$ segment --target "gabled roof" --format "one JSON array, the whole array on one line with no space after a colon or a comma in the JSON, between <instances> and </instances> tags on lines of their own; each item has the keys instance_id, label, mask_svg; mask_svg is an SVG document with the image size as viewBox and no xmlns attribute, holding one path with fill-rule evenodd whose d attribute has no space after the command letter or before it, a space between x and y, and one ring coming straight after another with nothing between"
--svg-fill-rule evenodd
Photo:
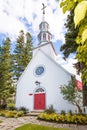
<instances>
[{"instance_id":1,"label":"gabled roof","mask_svg":"<svg viewBox=\"0 0 87 130\"><path fill-rule=\"evenodd\" d=\"M56 61L45 53L44 51L40 50L43 54L47 57L55 64L62 69L67 73L73 76L73 74L68 71L64 68Z\"/></svg>"},{"instance_id":2,"label":"gabled roof","mask_svg":"<svg viewBox=\"0 0 87 130\"><path fill-rule=\"evenodd\" d=\"M55 65L59 67L64 71L70 75L73 76L75 76L69 72L65 69L58 63L52 58L49 56L43 51L39 48L38 49L36 53L29 63L20 77L17 83L18 84L21 80L23 76L26 72L29 67L32 63L35 58L39 52L46 56L48 59L52 61Z\"/></svg>"},{"instance_id":3,"label":"gabled roof","mask_svg":"<svg viewBox=\"0 0 87 130\"><path fill-rule=\"evenodd\" d=\"M40 48L49 44L50 44L55 54L56 55L57 55L54 47L52 43L53 42L48 42L43 44L42 44L37 47L36 47L31 50L34 50Z\"/></svg>"}]
</instances>

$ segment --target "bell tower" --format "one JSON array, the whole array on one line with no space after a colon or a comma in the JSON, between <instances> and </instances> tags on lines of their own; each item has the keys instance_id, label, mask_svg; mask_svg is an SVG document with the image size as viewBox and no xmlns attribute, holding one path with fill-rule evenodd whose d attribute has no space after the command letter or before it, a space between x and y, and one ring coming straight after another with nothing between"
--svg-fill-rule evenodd
<instances>
[{"instance_id":1,"label":"bell tower","mask_svg":"<svg viewBox=\"0 0 87 130\"><path fill-rule=\"evenodd\" d=\"M44 18L45 13L45 9L46 7L42 2L43 8L42 7L43 13L43 19L39 26L40 33L38 34L38 38L39 44L37 45L43 44L49 42L51 42L52 36L50 32L49 31L49 25L45 20L45 16Z\"/></svg>"},{"instance_id":2,"label":"bell tower","mask_svg":"<svg viewBox=\"0 0 87 130\"><path fill-rule=\"evenodd\" d=\"M46 7L42 2L43 8L42 7L43 13L43 17L42 21L39 25L39 29L40 31L37 37L38 39L38 46L33 49L33 56L37 54L35 53L39 50L43 50L41 51L45 52L45 54L46 54L52 58L55 58L56 54L54 47L51 40L52 40L52 35L49 31L49 25L45 20L45 9Z\"/></svg>"}]
</instances>

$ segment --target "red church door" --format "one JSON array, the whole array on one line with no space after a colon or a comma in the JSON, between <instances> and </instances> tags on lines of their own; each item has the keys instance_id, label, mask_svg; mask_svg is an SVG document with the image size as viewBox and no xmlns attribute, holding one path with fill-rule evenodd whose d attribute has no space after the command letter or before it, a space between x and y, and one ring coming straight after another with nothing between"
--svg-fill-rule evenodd
<instances>
[{"instance_id":1,"label":"red church door","mask_svg":"<svg viewBox=\"0 0 87 130\"><path fill-rule=\"evenodd\" d=\"M37 110L44 110L46 105L45 104L45 93L35 93L34 96L34 109Z\"/></svg>"}]
</instances>

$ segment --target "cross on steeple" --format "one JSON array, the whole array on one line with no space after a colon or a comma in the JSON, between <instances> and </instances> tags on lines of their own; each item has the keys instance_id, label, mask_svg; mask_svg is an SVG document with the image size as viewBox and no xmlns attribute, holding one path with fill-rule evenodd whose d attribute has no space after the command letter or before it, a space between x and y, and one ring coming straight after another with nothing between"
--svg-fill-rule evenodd
<instances>
[{"instance_id":1,"label":"cross on steeple","mask_svg":"<svg viewBox=\"0 0 87 130\"><path fill-rule=\"evenodd\" d=\"M43 10L43 22L44 20L45 11L46 5L45 7L44 3L42 3L43 7L41 10Z\"/></svg>"},{"instance_id":2,"label":"cross on steeple","mask_svg":"<svg viewBox=\"0 0 87 130\"><path fill-rule=\"evenodd\" d=\"M43 6L42 11L43 9L43 14L45 14L45 10L46 6L45 7L44 3L42 3Z\"/></svg>"}]
</instances>

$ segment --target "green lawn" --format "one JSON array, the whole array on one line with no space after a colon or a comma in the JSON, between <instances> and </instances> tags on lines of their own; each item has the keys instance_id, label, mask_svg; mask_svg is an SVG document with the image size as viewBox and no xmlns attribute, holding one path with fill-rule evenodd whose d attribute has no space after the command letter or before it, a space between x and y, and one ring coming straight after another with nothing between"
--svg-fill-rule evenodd
<instances>
[{"instance_id":1,"label":"green lawn","mask_svg":"<svg viewBox=\"0 0 87 130\"><path fill-rule=\"evenodd\" d=\"M71 129L63 128L57 128L45 126L32 124L27 124L25 125L24 125L20 127L15 129L16 130L69 130Z\"/></svg>"}]
</instances>

